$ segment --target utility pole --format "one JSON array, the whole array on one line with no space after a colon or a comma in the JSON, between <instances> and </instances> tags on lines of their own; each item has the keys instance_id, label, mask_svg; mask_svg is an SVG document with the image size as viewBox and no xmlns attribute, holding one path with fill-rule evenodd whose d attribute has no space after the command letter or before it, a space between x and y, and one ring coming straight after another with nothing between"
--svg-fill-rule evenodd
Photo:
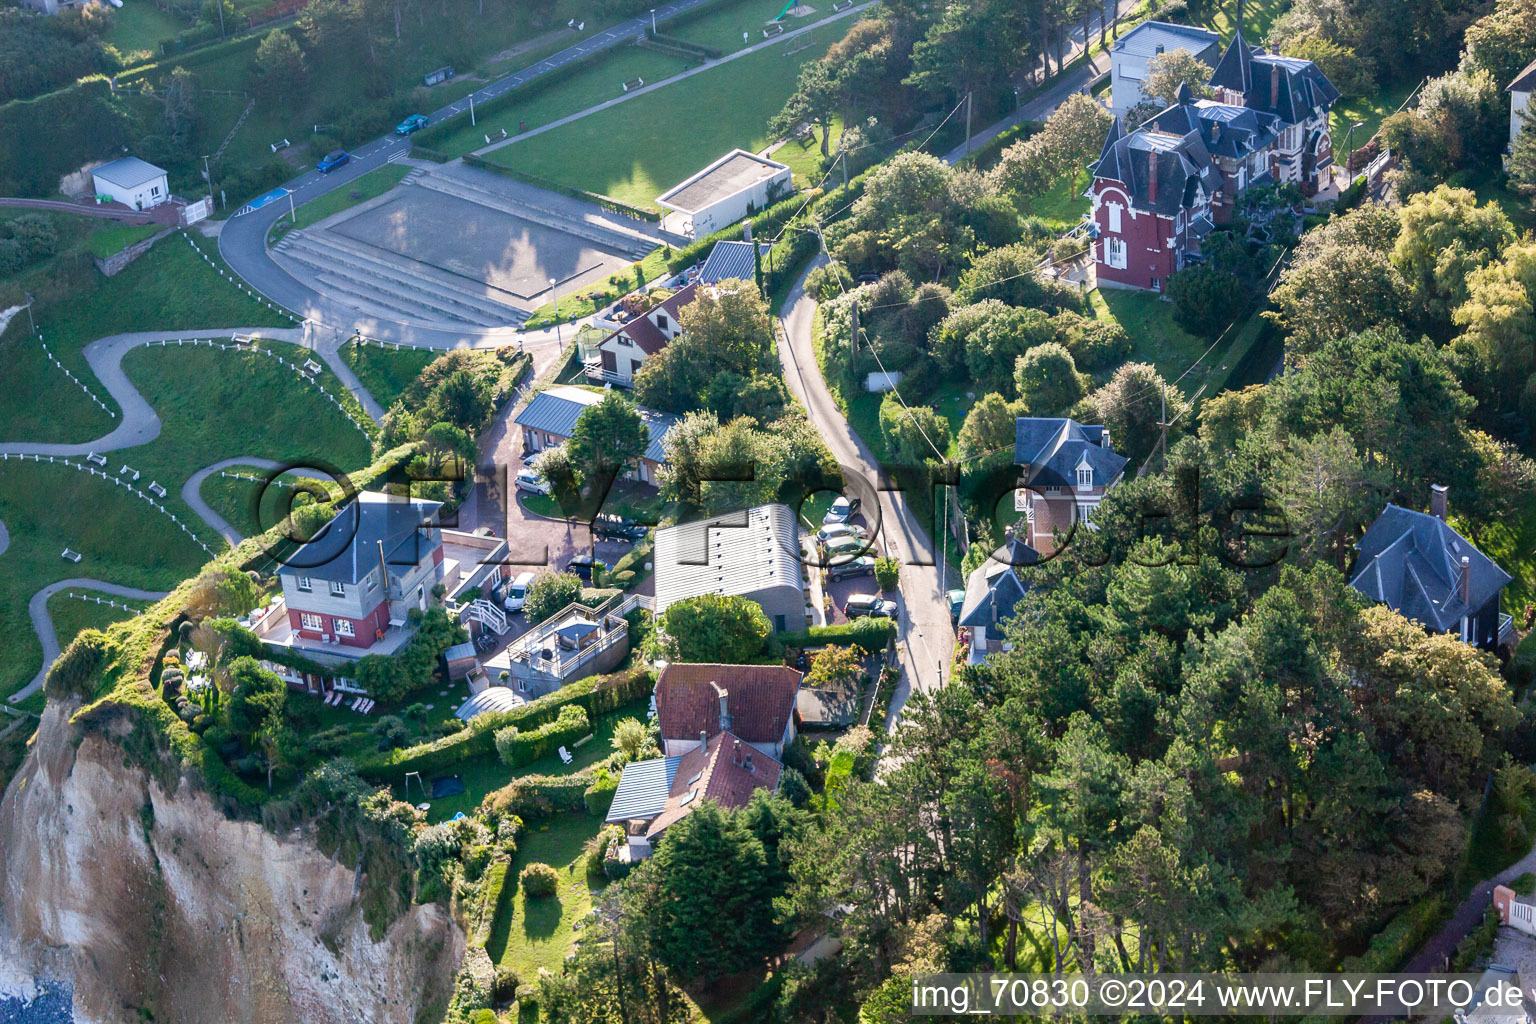
<instances>
[{"instance_id":1,"label":"utility pole","mask_svg":"<svg viewBox=\"0 0 1536 1024\"><path fill-rule=\"evenodd\" d=\"M848 186L848 166L847 164L848 152L845 148L842 154L843 188L846 193Z\"/></svg>"},{"instance_id":2,"label":"utility pole","mask_svg":"<svg viewBox=\"0 0 1536 1024\"><path fill-rule=\"evenodd\" d=\"M971 149L973 93L968 91L966 98L966 131L965 151L968 156Z\"/></svg>"},{"instance_id":3,"label":"utility pole","mask_svg":"<svg viewBox=\"0 0 1536 1024\"><path fill-rule=\"evenodd\" d=\"M219 16L221 40L225 38L225 30L223 10L224 0L216 0ZM269 775L269 790L270 788L270 773Z\"/></svg>"},{"instance_id":4,"label":"utility pole","mask_svg":"<svg viewBox=\"0 0 1536 1024\"><path fill-rule=\"evenodd\" d=\"M852 328L850 342L850 373L856 380L857 374L857 352L860 326L858 302L855 298L851 304L851 318Z\"/></svg>"},{"instance_id":5,"label":"utility pole","mask_svg":"<svg viewBox=\"0 0 1536 1024\"><path fill-rule=\"evenodd\" d=\"M33 297L29 291L23 294L27 300L26 307L29 318L29 326L34 336L38 333L36 329L32 311Z\"/></svg>"},{"instance_id":6,"label":"utility pole","mask_svg":"<svg viewBox=\"0 0 1536 1024\"><path fill-rule=\"evenodd\" d=\"M1170 425L1167 421L1166 408L1166 381L1161 386L1161 409L1159 423L1161 433L1159 441L1161 469L1166 472L1166 436Z\"/></svg>"},{"instance_id":7,"label":"utility pole","mask_svg":"<svg viewBox=\"0 0 1536 1024\"><path fill-rule=\"evenodd\" d=\"M289 189L288 196L290 203L290 210L291 224L296 224L296 209L293 197L293 191Z\"/></svg>"}]
</instances>

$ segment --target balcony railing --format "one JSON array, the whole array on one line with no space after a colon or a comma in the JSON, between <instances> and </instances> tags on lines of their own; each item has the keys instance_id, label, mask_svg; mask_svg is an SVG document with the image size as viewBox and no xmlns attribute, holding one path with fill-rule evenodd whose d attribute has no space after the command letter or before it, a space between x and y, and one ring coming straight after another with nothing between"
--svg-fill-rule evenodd
<instances>
[{"instance_id":1,"label":"balcony railing","mask_svg":"<svg viewBox=\"0 0 1536 1024\"><path fill-rule=\"evenodd\" d=\"M1497 645L1502 646L1515 643L1515 629L1512 615L1508 613L1501 613L1499 617L1499 624Z\"/></svg>"}]
</instances>

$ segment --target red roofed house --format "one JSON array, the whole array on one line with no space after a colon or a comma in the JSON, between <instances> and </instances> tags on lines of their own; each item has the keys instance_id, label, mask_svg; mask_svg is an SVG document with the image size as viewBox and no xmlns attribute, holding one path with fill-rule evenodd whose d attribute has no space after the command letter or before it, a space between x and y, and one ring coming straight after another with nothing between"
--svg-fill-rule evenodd
<instances>
[{"instance_id":1,"label":"red roofed house","mask_svg":"<svg viewBox=\"0 0 1536 1024\"><path fill-rule=\"evenodd\" d=\"M660 351L683 331L677 315L680 310L694 301L697 284L689 284L647 311L635 317L611 333L596 346L595 357L589 356L586 365L586 375L590 378L625 387L632 387L636 375L646 359Z\"/></svg>"},{"instance_id":2,"label":"red roofed house","mask_svg":"<svg viewBox=\"0 0 1536 1024\"><path fill-rule=\"evenodd\" d=\"M666 666L659 677L655 694L663 754L680 755L699 746L701 734L711 739L728 732L763 754L780 760L796 734L795 707L802 675L791 667L780 665L744 665L673 663Z\"/></svg>"},{"instance_id":3,"label":"red roofed house","mask_svg":"<svg viewBox=\"0 0 1536 1024\"><path fill-rule=\"evenodd\" d=\"M626 834L626 845L620 850L620 860L630 862L649 856L656 839L670 826L707 801L715 801L722 809L733 810L746 806L757 789L776 790L783 767L779 761L759 751L728 731L706 739L702 732L693 741L691 749L677 755L634 762L625 767L605 822L622 824Z\"/></svg>"}]
</instances>

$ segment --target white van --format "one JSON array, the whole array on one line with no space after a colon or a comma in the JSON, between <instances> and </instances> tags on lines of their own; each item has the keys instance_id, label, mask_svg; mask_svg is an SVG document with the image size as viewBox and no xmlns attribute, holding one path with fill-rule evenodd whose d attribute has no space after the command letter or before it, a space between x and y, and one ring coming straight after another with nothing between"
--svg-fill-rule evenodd
<instances>
[{"instance_id":1,"label":"white van","mask_svg":"<svg viewBox=\"0 0 1536 1024\"><path fill-rule=\"evenodd\" d=\"M535 577L534 572L524 572L516 577L507 587L504 605L507 611L514 612L522 610L526 602L528 589Z\"/></svg>"}]
</instances>

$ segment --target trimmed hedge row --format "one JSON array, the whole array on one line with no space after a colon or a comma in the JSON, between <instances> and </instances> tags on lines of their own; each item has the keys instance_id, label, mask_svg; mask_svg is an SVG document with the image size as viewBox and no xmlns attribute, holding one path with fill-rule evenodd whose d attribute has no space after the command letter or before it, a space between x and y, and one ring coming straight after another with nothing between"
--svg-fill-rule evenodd
<instances>
[{"instance_id":1,"label":"trimmed hedge row","mask_svg":"<svg viewBox=\"0 0 1536 1024\"><path fill-rule=\"evenodd\" d=\"M571 743L591 733L591 725L588 716L579 705L568 704L561 708L557 718L531 731L521 731L497 743L498 756L507 767L516 769L537 760L558 747ZM503 729L518 727L510 726Z\"/></svg>"},{"instance_id":2,"label":"trimmed hedge row","mask_svg":"<svg viewBox=\"0 0 1536 1024\"><path fill-rule=\"evenodd\" d=\"M569 775L549 776L525 776L487 795L482 802L482 807L492 807L498 815L515 814L523 818L545 817L565 812L586 810L585 792L594 783L594 776L588 771Z\"/></svg>"},{"instance_id":3,"label":"trimmed hedge row","mask_svg":"<svg viewBox=\"0 0 1536 1024\"><path fill-rule=\"evenodd\" d=\"M829 645L856 646L869 655L885 649L896 627L892 620L883 618L862 618L849 623L827 626L815 626L803 631L770 636L767 646L769 655L781 656L786 648L802 648Z\"/></svg>"},{"instance_id":4,"label":"trimmed hedge row","mask_svg":"<svg viewBox=\"0 0 1536 1024\"><path fill-rule=\"evenodd\" d=\"M717 242L724 240L739 240L742 236L742 225L738 222L681 248L675 250L667 262L668 270L674 274L706 258ZM746 222L751 224L754 239L766 234L771 235L788 222L807 200L804 195L795 195L785 199L750 217Z\"/></svg>"},{"instance_id":5,"label":"trimmed hedge row","mask_svg":"<svg viewBox=\"0 0 1536 1024\"><path fill-rule=\"evenodd\" d=\"M432 773L451 766L463 760L495 752L494 732L508 725L515 725L522 729L533 729L557 718L561 708L570 705L581 707L591 720L642 698L654 688L654 678L647 667L613 675L589 677L570 684L553 693L506 712L487 712L472 718L464 730L428 743L373 756L360 761L357 767L359 774L376 781L399 781L408 772Z\"/></svg>"},{"instance_id":6,"label":"trimmed hedge row","mask_svg":"<svg viewBox=\"0 0 1536 1024\"><path fill-rule=\"evenodd\" d=\"M619 784L619 777L605 770L600 770L591 786L586 789L583 795L587 812L594 817L604 818L611 807Z\"/></svg>"},{"instance_id":7,"label":"trimmed hedge row","mask_svg":"<svg viewBox=\"0 0 1536 1024\"><path fill-rule=\"evenodd\" d=\"M592 192L488 161L472 152L462 158L466 165L502 175L551 191L591 203L611 212L634 219L660 222L660 213L639 208L602 194Z\"/></svg>"},{"instance_id":8,"label":"trimmed hedge row","mask_svg":"<svg viewBox=\"0 0 1536 1024\"><path fill-rule=\"evenodd\" d=\"M1451 910L1442 894L1434 894L1411 905L1400 912L1379 932L1375 935L1366 951L1358 957L1346 957L1341 966L1344 972L1387 973L1398 970L1444 922Z\"/></svg>"},{"instance_id":9,"label":"trimmed hedge row","mask_svg":"<svg viewBox=\"0 0 1536 1024\"><path fill-rule=\"evenodd\" d=\"M695 55L704 59L716 60L723 56L723 51L718 48L700 44L693 41L659 32L647 28L645 33L647 40L655 43L662 47L678 50Z\"/></svg>"},{"instance_id":10,"label":"trimmed hedge row","mask_svg":"<svg viewBox=\"0 0 1536 1024\"><path fill-rule=\"evenodd\" d=\"M480 883L479 898L469 939L472 945L483 947L488 941L493 928L502 893L511 865L512 858L505 854L497 854L486 869Z\"/></svg>"}]
</instances>

